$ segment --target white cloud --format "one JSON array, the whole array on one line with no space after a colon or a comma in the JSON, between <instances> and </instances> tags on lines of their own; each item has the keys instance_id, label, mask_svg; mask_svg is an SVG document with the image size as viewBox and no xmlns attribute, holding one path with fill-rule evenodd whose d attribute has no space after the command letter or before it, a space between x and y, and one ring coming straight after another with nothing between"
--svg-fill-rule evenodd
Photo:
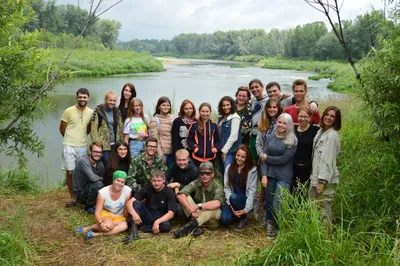
<instances>
[{"instance_id":1,"label":"white cloud","mask_svg":"<svg viewBox=\"0 0 400 266\"><path fill-rule=\"evenodd\" d=\"M283 0L277 1L257 0L148 0L125 0L105 13L102 18L117 20L122 24L119 39L124 41L132 39L170 39L181 33L211 33L218 30L224 30L255 29L262 28L268 31L273 28L285 29L315 21L327 21L324 15L310 6L304 0ZM383 0L347 0L342 5L342 19L353 19L358 15L370 10L372 5L376 9L383 9ZM77 4L79 0L58 0L57 4ZM103 10L117 0L106 0L102 5ZM88 8L88 1L80 0L81 8Z\"/></svg>"}]
</instances>

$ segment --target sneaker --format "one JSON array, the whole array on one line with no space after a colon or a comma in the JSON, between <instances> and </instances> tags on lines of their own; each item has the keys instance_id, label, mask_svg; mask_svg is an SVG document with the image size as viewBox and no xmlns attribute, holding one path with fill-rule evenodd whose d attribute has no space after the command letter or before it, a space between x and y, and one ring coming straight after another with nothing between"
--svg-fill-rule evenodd
<instances>
[{"instance_id":1,"label":"sneaker","mask_svg":"<svg viewBox=\"0 0 400 266\"><path fill-rule=\"evenodd\" d=\"M248 227L249 224L248 221L247 217L245 218L240 219L240 220L236 228L234 229L237 231L241 231Z\"/></svg>"},{"instance_id":2,"label":"sneaker","mask_svg":"<svg viewBox=\"0 0 400 266\"><path fill-rule=\"evenodd\" d=\"M267 220L265 218L257 225L260 227L266 227L267 225Z\"/></svg>"},{"instance_id":3,"label":"sneaker","mask_svg":"<svg viewBox=\"0 0 400 266\"><path fill-rule=\"evenodd\" d=\"M267 221L266 227L267 239L272 240L274 240L275 239L277 234L275 229L272 223L270 222L272 221Z\"/></svg>"},{"instance_id":4,"label":"sneaker","mask_svg":"<svg viewBox=\"0 0 400 266\"><path fill-rule=\"evenodd\" d=\"M95 208L93 207L86 207L85 210L88 214L90 214L94 215L95 213Z\"/></svg>"},{"instance_id":5,"label":"sneaker","mask_svg":"<svg viewBox=\"0 0 400 266\"><path fill-rule=\"evenodd\" d=\"M89 240L94 237L93 232L91 229L90 231L88 231L85 235L85 239L88 240Z\"/></svg>"},{"instance_id":6,"label":"sneaker","mask_svg":"<svg viewBox=\"0 0 400 266\"><path fill-rule=\"evenodd\" d=\"M84 230L85 226L81 226L79 227L75 230L77 234L78 233L82 233L80 234L84 233Z\"/></svg>"}]
</instances>

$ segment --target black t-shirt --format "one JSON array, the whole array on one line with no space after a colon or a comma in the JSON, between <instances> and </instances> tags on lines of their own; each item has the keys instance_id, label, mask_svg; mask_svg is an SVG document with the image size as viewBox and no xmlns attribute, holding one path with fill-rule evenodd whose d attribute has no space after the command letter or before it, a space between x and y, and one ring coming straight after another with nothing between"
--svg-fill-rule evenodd
<instances>
[{"instance_id":1,"label":"black t-shirt","mask_svg":"<svg viewBox=\"0 0 400 266\"><path fill-rule=\"evenodd\" d=\"M199 170L192 160L190 160L187 168L185 169L181 169L174 161L166 172L165 175L168 182L176 182L180 183L180 190L191 182L195 180L199 177Z\"/></svg>"},{"instance_id":2,"label":"black t-shirt","mask_svg":"<svg viewBox=\"0 0 400 266\"><path fill-rule=\"evenodd\" d=\"M298 144L297 149L295 156L295 163L304 164L311 166L312 160L312 154L313 140L317 132L320 128L319 127L314 125L310 125L310 126L306 131L302 132L298 132L298 126L295 126L295 134L298 140Z\"/></svg>"},{"instance_id":3,"label":"black t-shirt","mask_svg":"<svg viewBox=\"0 0 400 266\"><path fill-rule=\"evenodd\" d=\"M166 186L160 192L156 192L151 184L148 184L135 193L135 199L140 201L145 200L145 205L150 208L158 212L163 215L169 211L176 212L176 198L175 194L173 190Z\"/></svg>"}]
</instances>

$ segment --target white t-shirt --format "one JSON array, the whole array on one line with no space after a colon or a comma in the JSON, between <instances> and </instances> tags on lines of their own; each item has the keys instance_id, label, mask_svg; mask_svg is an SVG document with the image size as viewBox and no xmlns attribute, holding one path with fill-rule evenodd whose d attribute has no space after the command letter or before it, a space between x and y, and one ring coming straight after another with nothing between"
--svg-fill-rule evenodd
<instances>
[{"instance_id":1,"label":"white t-shirt","mask_svg":"<svg viewBox=\"0 0 400 266\"><path fill-rule=\"evenodd\" d=\"M99 190L99 194L103 197L104 201L104 210L105 210L112 214L116 216L121 216L123 215L124 205L127 197L131 194L131 190L132 190L130 187L125 185L123 188L120 198L116 200L115 201L111 199L109 190L111 185L110 185Z\"/></svg>"},{"instance_id":2,"label":"white t-shirt","mask_svg":"<svg viewBox=\"0 0 400 266\"><path fill-rule=\"evenodd\" d=\"M148 129L141 117L137 118L138 117L133 117L130 119L131 118L126 119L125 123L124 124L124 129L123 133L125 134L129 134L129 137L133 139L145 138L149 136ZM144 118L148 120L147 116Z\"/></svg>"}]
</instances>

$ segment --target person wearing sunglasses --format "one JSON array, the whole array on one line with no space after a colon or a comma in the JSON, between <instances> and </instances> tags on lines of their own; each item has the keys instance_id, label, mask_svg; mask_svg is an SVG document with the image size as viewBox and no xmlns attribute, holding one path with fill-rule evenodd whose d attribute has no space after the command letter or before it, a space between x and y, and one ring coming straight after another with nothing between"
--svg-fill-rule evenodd
<instances>
[{"instance_id":1,"label":"person wearing sunglasses","mask_svg":"<svg viewBox=\"0 0 400 266\"><path fill-rule=\"evenodd\" d=\"M159 169L165 171L167 170L167 166L163 164L161 157L157 155L158 141L155 137L149 137L145 143L145 151L136 156L131 162L128 174L127 185L132 188L132 195L142 187L149 183L151 171L154 169Z\"/></svg>"},{"instance_id":2,"label":"person wearing sunglasses","mask_svg":"<svg viewBox=\"0 0 400 266\"><path fill-rule=\"evenodd\" d=\"M199 171L199 178L185 186L182 190L178 192L177 198L182 207L186 216L190 218L190 221L175 231L174 234L177 239L191 233L195 236L202 234L203 230L201 226L204 226L211 229L215 229L219 227L219 220L221 216L221 210L220 208L224 202L224 193L221 186L214 178L214 170L212 162L204 162L200 164Z\"/></svg>"}]
</instances>

